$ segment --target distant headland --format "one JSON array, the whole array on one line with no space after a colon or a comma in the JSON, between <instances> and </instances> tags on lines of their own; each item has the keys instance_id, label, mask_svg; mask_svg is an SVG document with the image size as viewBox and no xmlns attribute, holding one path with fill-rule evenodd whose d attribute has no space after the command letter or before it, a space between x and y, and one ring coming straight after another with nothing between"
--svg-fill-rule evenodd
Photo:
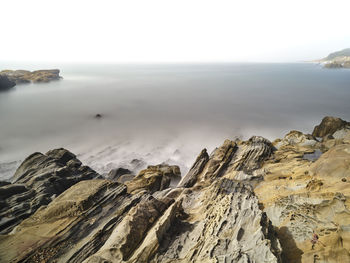
<instances>
[{"instance_id":1,"label":"distant headland","mask_svg":"<svg viewBox=\"0 0 350 263\"><path fill-rule=\"evenodd\" d=\"M11 88L15 86L15 85L27 83L44 83L49 82L53 80L58 80L62 78L59 74L61 70L57 69L52 69L48 70L39 70L35 71L19 70L6 70L0 71L0 90L6 90Z\"/></svg>"},{"instance_id":2,"label":"distant headland","mask_svg":"<svg viewBox=\"0 0 350 263\"><path fill-rule=\"evenodd\" d=\"M325 68L350 68L350 48L348 48L340 51L334 52L330 54L326 57L322 59L314 61L323 64Z\"/></svg>"}]
</instances>

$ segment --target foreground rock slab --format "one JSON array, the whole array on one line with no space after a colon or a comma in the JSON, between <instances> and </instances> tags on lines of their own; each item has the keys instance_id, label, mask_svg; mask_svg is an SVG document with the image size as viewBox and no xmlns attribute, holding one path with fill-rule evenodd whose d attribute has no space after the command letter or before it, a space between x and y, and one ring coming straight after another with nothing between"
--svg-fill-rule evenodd
<instances>
[{"instance_id":1,"label":"foreground rock slab","mask_svg":"<svg viewBox=\"0 0 350 263\"><path fill-rule=\"evenodd\" d=\"M87 263L186 262L226 262L237 263L260 262L320 262L325 263L350 262L350 128L332 116L328 118L315 128L323 133L323 137L291 130L285 137L272 142L256 135L247 140L227 140L209 155L205 148L199 154L190 170L177 185L172 184L180 179L179 167L166 164L150 166L124 181L120 171L110 175L109 179L102 179L90 169L83 167L73 154L63 149L56 149L44 155L36 153L26 159L17 171L12 184L1 182L0 193L5 199L7 207L21 207L21 201L28 207L27 201L42 195L49 201L40 205L33 212L0 235L0 262L83 262ZM63 190L59 186L77 177L82 178ZM310 241L315 233L320 238L313 246ZM34 197L21 196L31 190ZM55 189L59 189L58 194L50 195ZM63 169L62 178L56 174ZM93 179L86 179L86 173Z\"/></svg>"},{"instance_id":2,"label":"foreground rock slab","mask_svg":"<svg viewBox=\"0 0 350 263\"><path fill-rule=\"evenodd\" d=\"M11 184L7 184L0 187L0 195L1 199L0 204L0 233L8 233L24 219L31 215L42 206L48 204L57 196L73 185L83 180L88 180L99 177L97 173L89 167L85 166L77 159L75 155L62 148L50 151L45 154L39 153L35 153L26 158L18 168Z\"/></svg>"}]
</instances>

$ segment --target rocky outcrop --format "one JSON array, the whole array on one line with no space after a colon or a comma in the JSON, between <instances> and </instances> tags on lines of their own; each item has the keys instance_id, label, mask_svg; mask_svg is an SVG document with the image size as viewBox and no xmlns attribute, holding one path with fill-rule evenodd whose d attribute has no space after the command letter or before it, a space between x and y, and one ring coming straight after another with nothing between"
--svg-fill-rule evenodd
<instances>
[{"instance_id":1,"label":"rocky outcrop","mask_svg":"<svg viewBox=\"0 0 350 263\"><path fill-rule=\"evenodd\" d=\"M7 76L10 80L16 84L31 83L48 82L54 80L58 80L62 77L59 75L60 71L59 69L53 69L51 70L39 70L35 71L19 70L4 70L0 72L1 75L3 75Z\"/></svg>"},{"instance_id":2,"label":"rocky outcrop","mask_svg":"<svg viewBox=\"0 0 350 263\"><path fill-rule=\"evenodd\" d=\"M240 182L232 178L232 173L241 171L252 175L272 154L272 144L262 137L254 137L245 142L227 141L209 156L204 149L187 177L192 179L183 188L182 183L176 186L180 179L180 170L178 166L161 165L150 166L125 184L103 179L85 180L75 184L48 203L44 205L28 218L24 220L10 233L0 236L0 258L7 262L141 262L211 262L215 261L232 262L280 262L281 247L269 220L265 213L260 210L258 200L251 186L244 181ZM40 178L49 178L55 174L49 175L56 166L80 168L73 154L61 149L48 152L46 155L36 154L29 157L16 171L13 187L22 186L12 191L22 191L24 187L45 193L45 187L40 187Z\"/></svg>"},{"instance_id":3,"label":"rocky outcrop","mask_svg":"<svg viewBox=\"0 0 350 263\"><path fill-rule=\"evenodd\" d=\"M147 169L142 170L133 180L125 182L128 189L128 192L133 193L145 190L149 191L152 193L158 191L164 190L170 186L176 186L179 181L180 181L181 177L180 168L177 166L172 166L162 164L154 166L148 166Z\"/></svg>"},{"instance_id":4,"label":"rocky outcrop","mask_svg":"<svg viewBox=\"0 0 350 263\"><path fill-rule=\"evenodd\" d=\"M0 235L0 262L75 262L96 263L133 262L235 262L239 263L260 262L350 262L350 186L350 130L347 125L329 124L326 120L320 128L326 135L321 138L293 130L283 138L271 142L261 137L254 136L248 140L227 140L209 155L206 149L202 150L186 176L176 185L180 178L180 169L176 166L163 165L150 166L124 183L118 182L126 170L117 170L110 174L110 179L82 179L50 200L21 222L11 232ZM57 166L67 169L64 178L80 177L78 171L82 166L73 154L63 149L49 151L46 155L33 154L18 168L13 184L1 183L0 194L6 199L16 197L17 204L26 199L17 197L31 189L35 196L53 191L50 187L58 188L57 179L52 171ZM310 240L315 232L320 237L313 247ZM47 184L41 179L55 177L51 184ZM305 158L310 154L314 154L317 158Z\"/></svg>"},{"instance_id":5,"label":"rocky outcrop","mask_svg":"<svg viewBox=\"0 0 350 263\"><path fill-rule=\"evenodd\" d=\"M135 177L132 172L128 169L122 168L118 168L110 171L106 177L106 179L113 180L122 183L124 183L131 180Z\"/></svg>"},{"instance_id":6,"label":"rocky outcrop","mask_svg":"<svg viewBox=\"0 0 350 263\"><path fill-rule=\"evenodd\" d=\"M16 85L16 83L8 78L6 75L0 73L0 91L4 91L10 89Z\"/></svg>"},{"instance_id":7,"label":"rocky outcrop","mask_svg":"<svg viewBox=\"0 0 350 263\"><path fill-rule=\"evenodd\" d=\"M30 216L40 207L48 204L57 196L73 185L82 180L89 180L99 176L96 172L86 166L82 166L81 162L73 154L66 150L61 148L47 152L45 155L41 153L35 153L26 158L22 164L18 168L11 184L4 185L0 187L1 206L0 207L0 233L8 233L24 219Z\"/></svg>"},{"instance_id":8,"label":"rocky outcrop","mask_svg":"<svg viewBox=\"0 0 350 263\"><path fill-rule=\"evenodd\" d=\"M323 137L327 135L331 135L338 130L342 129L343 128L350 128L350 123L343 120L339 118L327 116L328 117L323 118L322 122L314 128L312 135L316 137Z\"/></svg>"},{"instance_id":9,"label":"rocky outcrop","mask_svg":"<svg viewBox=\"0 0 350 263\"><path fill-rule=\"evenodd\" d=\"M348 48L343 50L335 52L334 52L330 54L325 58L320 60L315 61L323 64L325 68L331 68L329 69L340 68L350 68L350 49Z\"/></svg>"},{"instance_id":10,"label":"rocky outcrop","mask_svg":"<svg viewBox=\"0 0 350 263\"><path fill-rule=\"evenodd\" d=\"M258 201L250 187L225 178L220 178L209 187L199 187L192 190L178 191L176 201L169 206L160 217L158 212L166 204L159 204L150 221L148 213L142 217L147 223L138 224L139 233L145 233L141 243L140 238L130 237L133 223L139 222L133 219L138 215L137 211L142 212L137 207L131 214L131 218L126 217L115 230L111 237L99 251L84 261L89 263L100 262L236 262L280 262L280 247L270 223L266 216L258 207ZM132 244L127 245L128 240L135 241L140 244L126 254L122 247L131 248ZM149 227L149 221L154 225L147 231ZM158 221L153 219L159 217Z\"/></svg>"},{"instance_id":11,"label":"rocky outcrop","mask_svg":"<svg viewBox=\"0 0 350 263\"><path fill-rule=\"evenodd\" d=\"M263 181L256 187L255 191L264 210L275 228L282 247L282 256L283 262L350 262L350 220L349 199L350 193L348 185L350 173L350 157L349 130L346 122L338 118L325 117L315 129L313 135L319 137L326 136L319 142L315 137L297 132L288 133L284 139L273 142L278 149L274 153L274 157L266 162L264 166L266 172ZM312 248L311 240L314 232L318 235L320 241ZM321 154L314 159L305 158L305 156L317 151Z\"/></svg>"}]
</instances>

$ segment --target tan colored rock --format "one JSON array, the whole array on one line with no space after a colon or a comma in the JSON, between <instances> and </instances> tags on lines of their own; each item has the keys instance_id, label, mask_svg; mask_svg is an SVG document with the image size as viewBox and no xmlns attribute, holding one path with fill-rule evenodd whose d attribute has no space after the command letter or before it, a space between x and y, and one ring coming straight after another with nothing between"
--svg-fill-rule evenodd
<instances>
[{"instance_id":1,"label":"tan colored rock","mask_svg":"<svg viewBox=\"0 0 350 263\"><path fill-rule=\"evenodd\" d=\"M60 70L58 69L53 69L49 70L40 70L29 72L31 71L23 70L4 70L0 72L0 74L7 76L9 79L17 84L20 84L34 82L34 83L41 82L49 82L53 80L58 80L63 77L59 76Z\"/></svg>"},{"instance_id":2,"label":"tan colored rock","mask_svg":"<svg viewBox=\"0 0 350 263\"><path fill-rule=\"evenodd\" d=\"M349 184L346 179L349 175L350 165L349 144L343 141L339 144L332 147L315 161L306 160L302 157L316 147L320 147L326 142L314 144L316 146L300 147L301 140L297 144L282 145L274 154L274 158L263 166L267 172L263 181L256 187L255 191L264 210L276 228L283 252L282 257L285 262L350 262L350 220L349 201L350 191ZM313 251L311 244L313 230L317 233L320 239ZM299 134L299 138L303 136Z\"/></svg>"},{"instance_id":3,"label":"tan colored rock","mask_svg":"<svg viewBox=\"0 0 350 263\"><path fill-rule=\"evenodd\" d=\"M321 140L294 130L273 144L261 137L253 137L247 141L227 140L209 156L205 149L201 152L189 172L176 187L169 187L171 178L179 175L179 167L163 165L150 166L124 185L108 180L90 180L77 183L57 197L48 206L43 206L10 233L0 236L0 259L5 262L83 262L87 263L186 262L295 262L299 263L318 262L350 262L350 177L350 145L348 141L348 130L346 126ZM28 188L36 185L24 175L31 172L22 167L16 176L23 184L1 185L7 189L0 192L4 196L26 192ZM60 150L48 152L50 157L71 167L79 167L70 154ZM28 160L27 165L39 165L43 157L34 155L32 161ZM311 240L314 232L318 234L320 240L312 247ZM325 146L328 142L334 140L336 144ZM313 159L307 156L311 154L318 155Z\"/></svg>"},{"instance_id":4,"label":"tan colored rock","mask_svg":"<svg viewBox=\"0 0 350 263\"><path fill-rule=\"evenodd\" d=\"M125 182L128 188L128 193L134 193L145 190L149 191L152 193L156 191L160 191L168 188L171 184L175 186L180 181L181 177L180 169L178 166L160 165L154 166L148 166L147 169L142 170L133 180Z\"/></svg>"}]
</instances>

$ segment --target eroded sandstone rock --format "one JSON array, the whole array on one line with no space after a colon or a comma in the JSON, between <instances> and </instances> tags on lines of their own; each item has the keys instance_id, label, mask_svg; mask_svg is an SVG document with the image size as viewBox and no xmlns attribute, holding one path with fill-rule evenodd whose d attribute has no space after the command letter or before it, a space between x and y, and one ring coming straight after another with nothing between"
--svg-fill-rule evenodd
<instances>
[{"instance_id":1,"label":"eroded sandstone rock","mask_svg":"<svg viewBox=\"0 0 350 263\"><path fill-rule=\"evenodd\" d=\"M289 141L290 133L282 140L278 141L279 145L278 150L274 152L274 158L266 162L264 166L266 173L263 180L255 189L264 210L276 228L283 252L282 254L283 262L350 262L350 228L350 219L349 202L350 190L347 180L350 169L349 159L350 145L346 139L347 133L347 128L337 124L344 123L336 121L335 126L324 129L323 135L327 133L335 134L337 129L337 139L331 137L326 140L318 141L307 135L297 132L292 133L295 139ZM326 152L315 159L308 159L304 156L320 149ZM320 242L312 249L311 239L314 232L318 234Z\"/></svg>"},{"instance_id":2,"label":"eroded sandstone rock","mask_svg":"<svg viewBox=\"0 0 350 263\"><path fill-rule=\"evenodd\" d=\"M233 141L227 140L209 155L205 149L200 153L191 169L176 186L170 184L171 178L179 179L180 172L177 166L162 165L150 166L124 184L111 180L85 180L73 185L22 222L10 233L0 236L0 259L5 262L83 262L87 263L108 262L240 262L350 262L350 213L349 208L350 184L350 159L349 128L342 127L323 140L297 131L290 132L283 138L272 143L261 137L253 137L246 141L237 140ZM82 166L74 155L62 149L48 152L45 156L34 154L19 167L13 184L3 184L0 188L0 195L6 199L25 194L36 196L37 192L46 193L40 182L56 166L66 167L64 174L71 175ZM319 234L319 241L312 250L311 241L313 233ZM309 159L304 157L317 151L321 152L317 159ZM34 170L41 170L40 175Z\"/></svg>"},{"instance_id":3,"label":"eroded sandstone rock","mask_svg":"<svg viewBox=\"0 0 350 263\"><path fill-rule=\"evenodd\" d=\"M180 168L177 166L171 166L162 164L160 165L152 166L148 166L147 169L142 170L133 180L125 182L128 188L128 193L133 193L145 190L152 192L159 191L163 190L167 188L171 185L175 186L180 181L181 177Z\"/></svg>"}]
</instances>

